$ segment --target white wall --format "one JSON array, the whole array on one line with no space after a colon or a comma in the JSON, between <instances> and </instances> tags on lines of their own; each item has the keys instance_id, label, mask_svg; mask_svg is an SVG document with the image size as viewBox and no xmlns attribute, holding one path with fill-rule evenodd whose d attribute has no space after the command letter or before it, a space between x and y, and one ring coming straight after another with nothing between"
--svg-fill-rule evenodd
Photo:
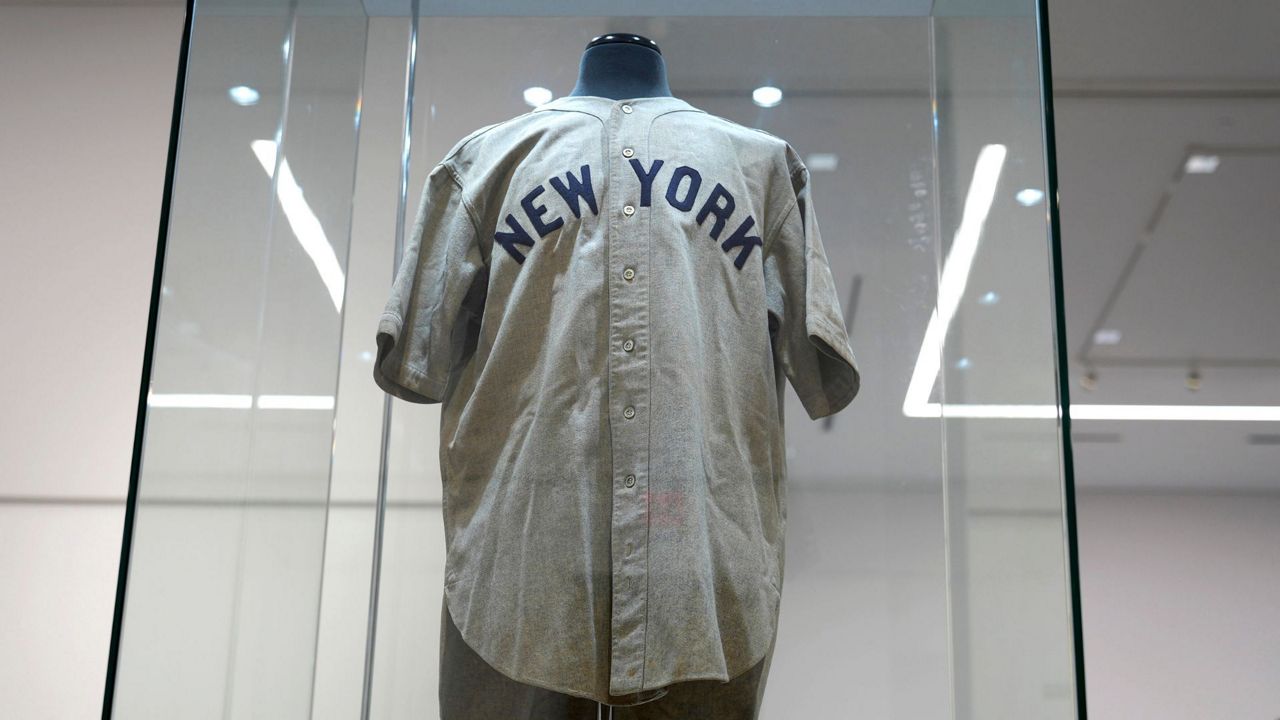
<instances>
[{"instance_id":1,"label":"white wall","mask_svg":"<svg viewBox=\"0 0 1280 720\"><path fill-rule=\"evenodd\" d=\"M1269 720L1280 716L1280 552L1280 494L1232 494L1086 491L1079 496L1079 523L1088 706L1090 720L1197 720L1209 718L1253 718Z\"/></svg>"},{"instance_id":2,"label":"white wall","mask_svg":"<svg viewBox=\"0 0 1280 720\"><path fill-rule=\"evenodd\" d=\"M128 480L184 7L173 3L140 7L64 7L0 6L0 265L0 399L0 618L0 715L9 718L86 718L100 715Z\"/></svg>"}]
</instances>

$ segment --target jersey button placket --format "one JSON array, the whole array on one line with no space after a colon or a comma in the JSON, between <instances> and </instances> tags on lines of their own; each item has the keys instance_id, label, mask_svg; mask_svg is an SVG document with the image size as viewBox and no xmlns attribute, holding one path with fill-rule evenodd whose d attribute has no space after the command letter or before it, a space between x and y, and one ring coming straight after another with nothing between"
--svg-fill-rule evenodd
<instances>
[{"instance_id":1,"label":"jersey button placket","mask_svg":"<svg viewBox=\"0 0 1280 720\"><path fill-rule=\"evenodd\" d=\"M648 471L649 433L647 410L649 373L646 341L648 329L648 246L647 223L639 222L633 190L638 187L629 162L621 158L633 158L645 124L630 104L621 104L610 118L610 150L616 160L610 163L609 187L615 189L609 200L613 220L609 237L610 277L615 278L609 292L611 335L609 347L616 349L610 359L610 412L615 468L621 481L615 490L611 553L613 564L611 694L626 694L641 689L645 642L647 545L649 508L645 480Z\"/></svg>"}]
</instances>

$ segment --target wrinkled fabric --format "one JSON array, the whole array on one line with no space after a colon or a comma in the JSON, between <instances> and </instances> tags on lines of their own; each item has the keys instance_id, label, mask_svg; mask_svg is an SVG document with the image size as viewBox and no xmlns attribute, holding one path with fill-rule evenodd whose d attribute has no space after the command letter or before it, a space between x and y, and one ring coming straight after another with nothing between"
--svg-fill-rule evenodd
<instances>
[{"instance_id":1,"label":"wrinkled fabric","mask_svg":"<svg viewBox=\"0 0 1280 720\"><path fill-rule=\"evenodd\" d=\"M442 602L441 622L439 704L441 720L758 720L774 650L751 668L726 682L715 680L696 680L676 684L662 690L659 696L640 702L610 706L585 698L518 682L499 672L482 659L464 640L448 612L447 602Z\"/></svg>"},{"instance_id":2,"label":"wrinkled fabric","mask_svg":"<svg viewBox=\"0 0 1280 720\"><path fill-rule=\"evenodd\" d=\"M786 495L784 392L788 380L811 420L844 409L860 390L860 379L814 210L810 173L791 144L772 134L717 117L673 96L616 100L593 96L566 96L463 137L429 173L378 330L374 380L384 391L409 402L441 404L440 445L446 549L444 597L461 636L490 667L519 682L616 706L655 701L677 683L735 678L760 663L775 639L783 578Z\"/></svg>"}]
</instances>

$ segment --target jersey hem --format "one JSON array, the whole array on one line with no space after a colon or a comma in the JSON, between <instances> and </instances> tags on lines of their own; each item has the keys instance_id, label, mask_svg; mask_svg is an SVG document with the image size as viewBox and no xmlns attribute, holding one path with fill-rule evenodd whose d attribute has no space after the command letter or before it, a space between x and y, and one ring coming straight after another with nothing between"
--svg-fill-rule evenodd
<instances>
[{"instance_id":1,"label":"jersey hem","mask_svg":"<svg viewBox=\"0 0 1280 720\"><path fill-rule=\"evenodd\" d=\"M563 687L530 679L518 674L487 656L471 641L466 631L454 620L460 636L476 655L498 672L517 682L560 693L618 707L639 705L658 700L667 694L666 692L643 701L621 705L603 700L596 694L578 689ZM744 667L731 673L727 671L708 675L697 675L679 676L651 690L664 690L674 685L697 680L714 680L726 683L752 669L767 657L773 649L777 631L777 610L771 616L775 619L770 641L763 652L748 661ZM453 592L460 582L470 578L460 577L444 584L444 599L446 610L452 618L457 617L454 613ZM776 609L780 601L780 592L766 579L764 585L774 592ZM622 697L610 695L614 698Z\"/></svg>"}]
</instances>

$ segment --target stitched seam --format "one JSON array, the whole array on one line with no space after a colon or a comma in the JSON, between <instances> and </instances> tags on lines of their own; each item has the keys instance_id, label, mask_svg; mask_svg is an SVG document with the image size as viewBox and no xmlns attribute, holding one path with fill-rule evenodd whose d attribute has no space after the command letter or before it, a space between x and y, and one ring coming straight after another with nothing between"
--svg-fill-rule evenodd
<instances>
[{"instance_id":1,"label":"stitched seam","mask_svg":"<svg viewBox=\"0 0 1280 720\"><path fill-rule=\"evenodd\" d=\"M768 255L773 243L774 238L779 233L785 222L798 204L798 197L792 200L787 209L782 215L780 219L772 230L766 234L766 236L762 251L764 255Z\"/></svg>"},{"instance_id":2,"label":"stitched seam","mask_svg":"<svg viewBox=\"0 0 1280 720\"><path fill-rule=\"evenodd\" d=\"M524 113L523 115L501 121L476 129L469 134L458 141L452 150L439 164L443 164L457 155L468 145L477 138L501 126L511 122L530 113Z\"/></svg>"},{"instance_id":3,"label":"stitched seam","mask_svg":"<svg viewBox=\"0 0 1280 720\"><path fill-rule=\"evenodd\" d=\"M798 202L798 194L792 201L790 206L777 225L772 232L767 235L761 251L767 256L768 252L772 245L772 239L781 229L785 221ZM802 163L789 168L789 180L793 189L796 185L797 175L804 175L804 184L808 185L808 169Z\"/></svg>"},{"instance_id":4,"label":"stitched seam","mask_svg":"<svg viewBox=\"0 0 1280 720\"><path fill-rule=\"evenodd\" d=\"M472 224L477 240L480 236L479 223L478 216L466 196L466 190L456 169L451 164L444 160L440 163L449 173L451 178L459 190L461 201Z\"/></svg>"}]
</instances>

